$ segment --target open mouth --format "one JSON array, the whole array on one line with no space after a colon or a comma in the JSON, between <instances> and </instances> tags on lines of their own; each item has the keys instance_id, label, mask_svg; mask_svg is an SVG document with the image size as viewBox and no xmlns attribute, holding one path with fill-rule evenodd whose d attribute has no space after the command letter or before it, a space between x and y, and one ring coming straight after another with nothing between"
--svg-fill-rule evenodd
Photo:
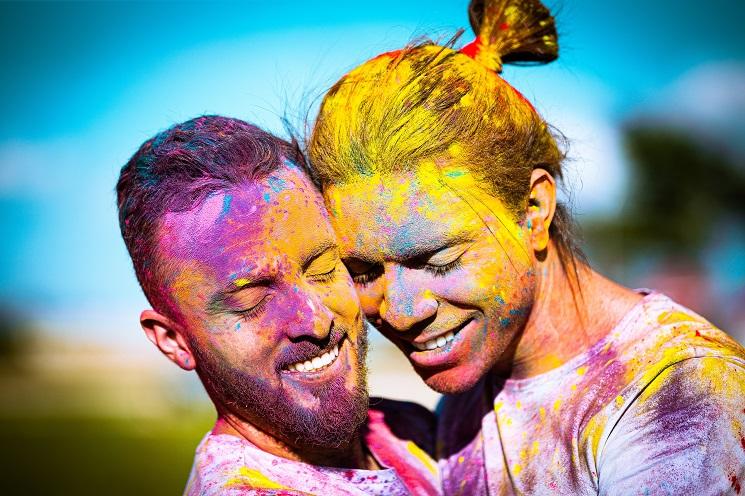
<instances>
[{"instance_id":1,"label":"open mouth","mask_svg":"<svg viewBox=\"0 0 745 496\"><path fill-rule=\"evenodd\" d=\"M419 351L431 351L446 347L446 346L453 341L460 331L470 323L474 319L468 319L454 329L434 338L432 338L423 343L411 342L412 346Z\"/></svg>"},{"instance_id":2,"label":"open mouth","mask_svg":"<svg viewBox=\"0 0 745 496\"><path fill-rule=\"evenodd\" d=\"M333 346L327 349L322 351L317 355L302 361L290 364L283 369L284 371L294 373L304 373L321 371L333 365L337 360L340 353L340 349L347 338L345 336Z\"/></svg>"}]
</instances>

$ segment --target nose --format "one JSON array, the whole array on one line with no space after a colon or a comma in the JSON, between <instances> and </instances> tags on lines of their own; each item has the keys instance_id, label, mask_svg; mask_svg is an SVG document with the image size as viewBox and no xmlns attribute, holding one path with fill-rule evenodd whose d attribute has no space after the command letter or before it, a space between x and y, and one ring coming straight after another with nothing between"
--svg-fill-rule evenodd
<instances>
[{"instance_id":1,"label":"nose","mask_svg":"<svg viewBox=\"0 0 745 496\"><path fill-rule=\"evenodd\" d=\"M417 284L413 275L408 273L416 269L409 269L398 265L385 269L385 275L386 281L383 299L379 309L380 318L397 331L405 332L436 314L438 309L438 303L432 292L424 287Z\"/></svg>"},{"instance_id":2,"label":"nose","mask_svg":"<svg viewBox=\"0 0 745 496\"><path fill-rule=\"evenodd\" d=\"M330 332L334 319L334 314L322 301L320 297L311 291L307 292L298 291L295 298L291 304L295 313L295 318L290 320L287 330L287 335L292 339L298 339L304 337L312 338L318 340L326 339Z\"/></svg>"}]
</instances>

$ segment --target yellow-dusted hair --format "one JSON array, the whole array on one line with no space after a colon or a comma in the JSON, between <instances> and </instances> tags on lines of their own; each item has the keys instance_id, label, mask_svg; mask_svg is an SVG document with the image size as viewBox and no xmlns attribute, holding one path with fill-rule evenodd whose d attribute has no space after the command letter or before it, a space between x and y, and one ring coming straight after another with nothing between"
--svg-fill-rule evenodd
<instances>
[{"instance_id":1,"label":"yellow-dusted hair","mask_svg":"<svg viewBox=\"0 0 745 496\"><path fill-rule=\"evenodd\" d=\"M556 30L550 12L537 0L474 0L469 7L470 21L477 35L476 40L459 51L429 42L380 55L366 62L343 77L330 89L323 101L309 142L308 151L314 173L322 186L356 181L367 175L385 175L413 171L424 161L464 165L478 177L518 218L526 212L531 172L536 168L544 168L555 177L560 179L563 156L547 124L523 96L498 75L502 63L547 62L555 59L558 52ZM574 253L567 210L559 205L551 229L563 262Z\"/></svg>"}]
</instances>

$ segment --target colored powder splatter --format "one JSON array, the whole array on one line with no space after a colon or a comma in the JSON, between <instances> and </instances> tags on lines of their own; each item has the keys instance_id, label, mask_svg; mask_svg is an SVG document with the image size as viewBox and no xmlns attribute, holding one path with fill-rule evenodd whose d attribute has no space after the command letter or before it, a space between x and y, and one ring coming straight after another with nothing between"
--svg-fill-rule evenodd
<instances>
[{"instance_id":1,"label":"colored powder splatter","mask_svg":"<svg viewBox=\"0 0 745 496\"><path fill-rule=\"evenodd\" d=\"M274 176L270 176L267 181L270 187L275 193L279 193L287 189L288 189L287 183L282 179L278 177Z\"/></svg>"},{"instance_id":2,"label":"colored powder splatter","mask_svg":"<svg viewBox=\"0 0 745 496\"><path fill-rule=\"evenodd\" d=\"M224 487L227 488L244 487L254 489L282 489L287 490L292 489L288 487L273 481L257 470L253 470L246 467L241 467L235 477L232 478L227 481Z\"/></svg>"},{"instance_id":3,"label":"colored powder splatter","mask_svg":"<svg viewBox=\"0 0 745 496\"><path fill-rule=\"evenodd\" d=\"M419 460L432 474L436 475L438 472L436 467L432 459L420 448L412 441L408 441L406 444L407 450Z\"/></svg>"},{"instance_id":4,"label":"colored powder splatter","mask_svg":"<svg viewBox=\"0 0 745 496\"><path fill-rule=\"evenodd\" d=\"M229 213L232 200L232 195L226 194L223 199L223 204L222 209L220 213L220 218L223 218Z\"/></svg>"}]
</instances>

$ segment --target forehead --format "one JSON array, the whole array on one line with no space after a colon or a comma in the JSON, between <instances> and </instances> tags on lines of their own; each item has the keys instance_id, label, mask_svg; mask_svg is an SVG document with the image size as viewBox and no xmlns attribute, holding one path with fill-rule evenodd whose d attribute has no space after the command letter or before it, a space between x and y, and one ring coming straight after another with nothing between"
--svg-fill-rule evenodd
<instances>
[{"instance_id":1,"label":"forehead","mask_svg":"<svg viewBox=\"0 0 745 496\"><path fill-rule=\"evenodd\" d=\"M322 198L302 171L296 168L284 167L258 182L241 184L208 196L205 200L188 211L166 213L160 224L158 244L160 254L171 262L195 262L214 273L218 277L225 277L238 270L248 270L278 262L300 259L304 253L323 243L334 239Z\"/></svg>"},{"instance_id":2,"label":"forehead","mask_svg":"<svg viewBox=\"0 0 745 496\"><path fill-rule=\"evenodd\" d=\"M345 251L372 257L380 255L402 256L415 245L419 248L438 248L455 235L464 235L479 232L485 228L485 224L506 212L498 200L485 192L476 178L465 169L455 168L440 169L424 165L413 172L389 175L368 176L352 183L330 186L325 190L325 197L339 240Z\"/></svg>"}]
</instances>

